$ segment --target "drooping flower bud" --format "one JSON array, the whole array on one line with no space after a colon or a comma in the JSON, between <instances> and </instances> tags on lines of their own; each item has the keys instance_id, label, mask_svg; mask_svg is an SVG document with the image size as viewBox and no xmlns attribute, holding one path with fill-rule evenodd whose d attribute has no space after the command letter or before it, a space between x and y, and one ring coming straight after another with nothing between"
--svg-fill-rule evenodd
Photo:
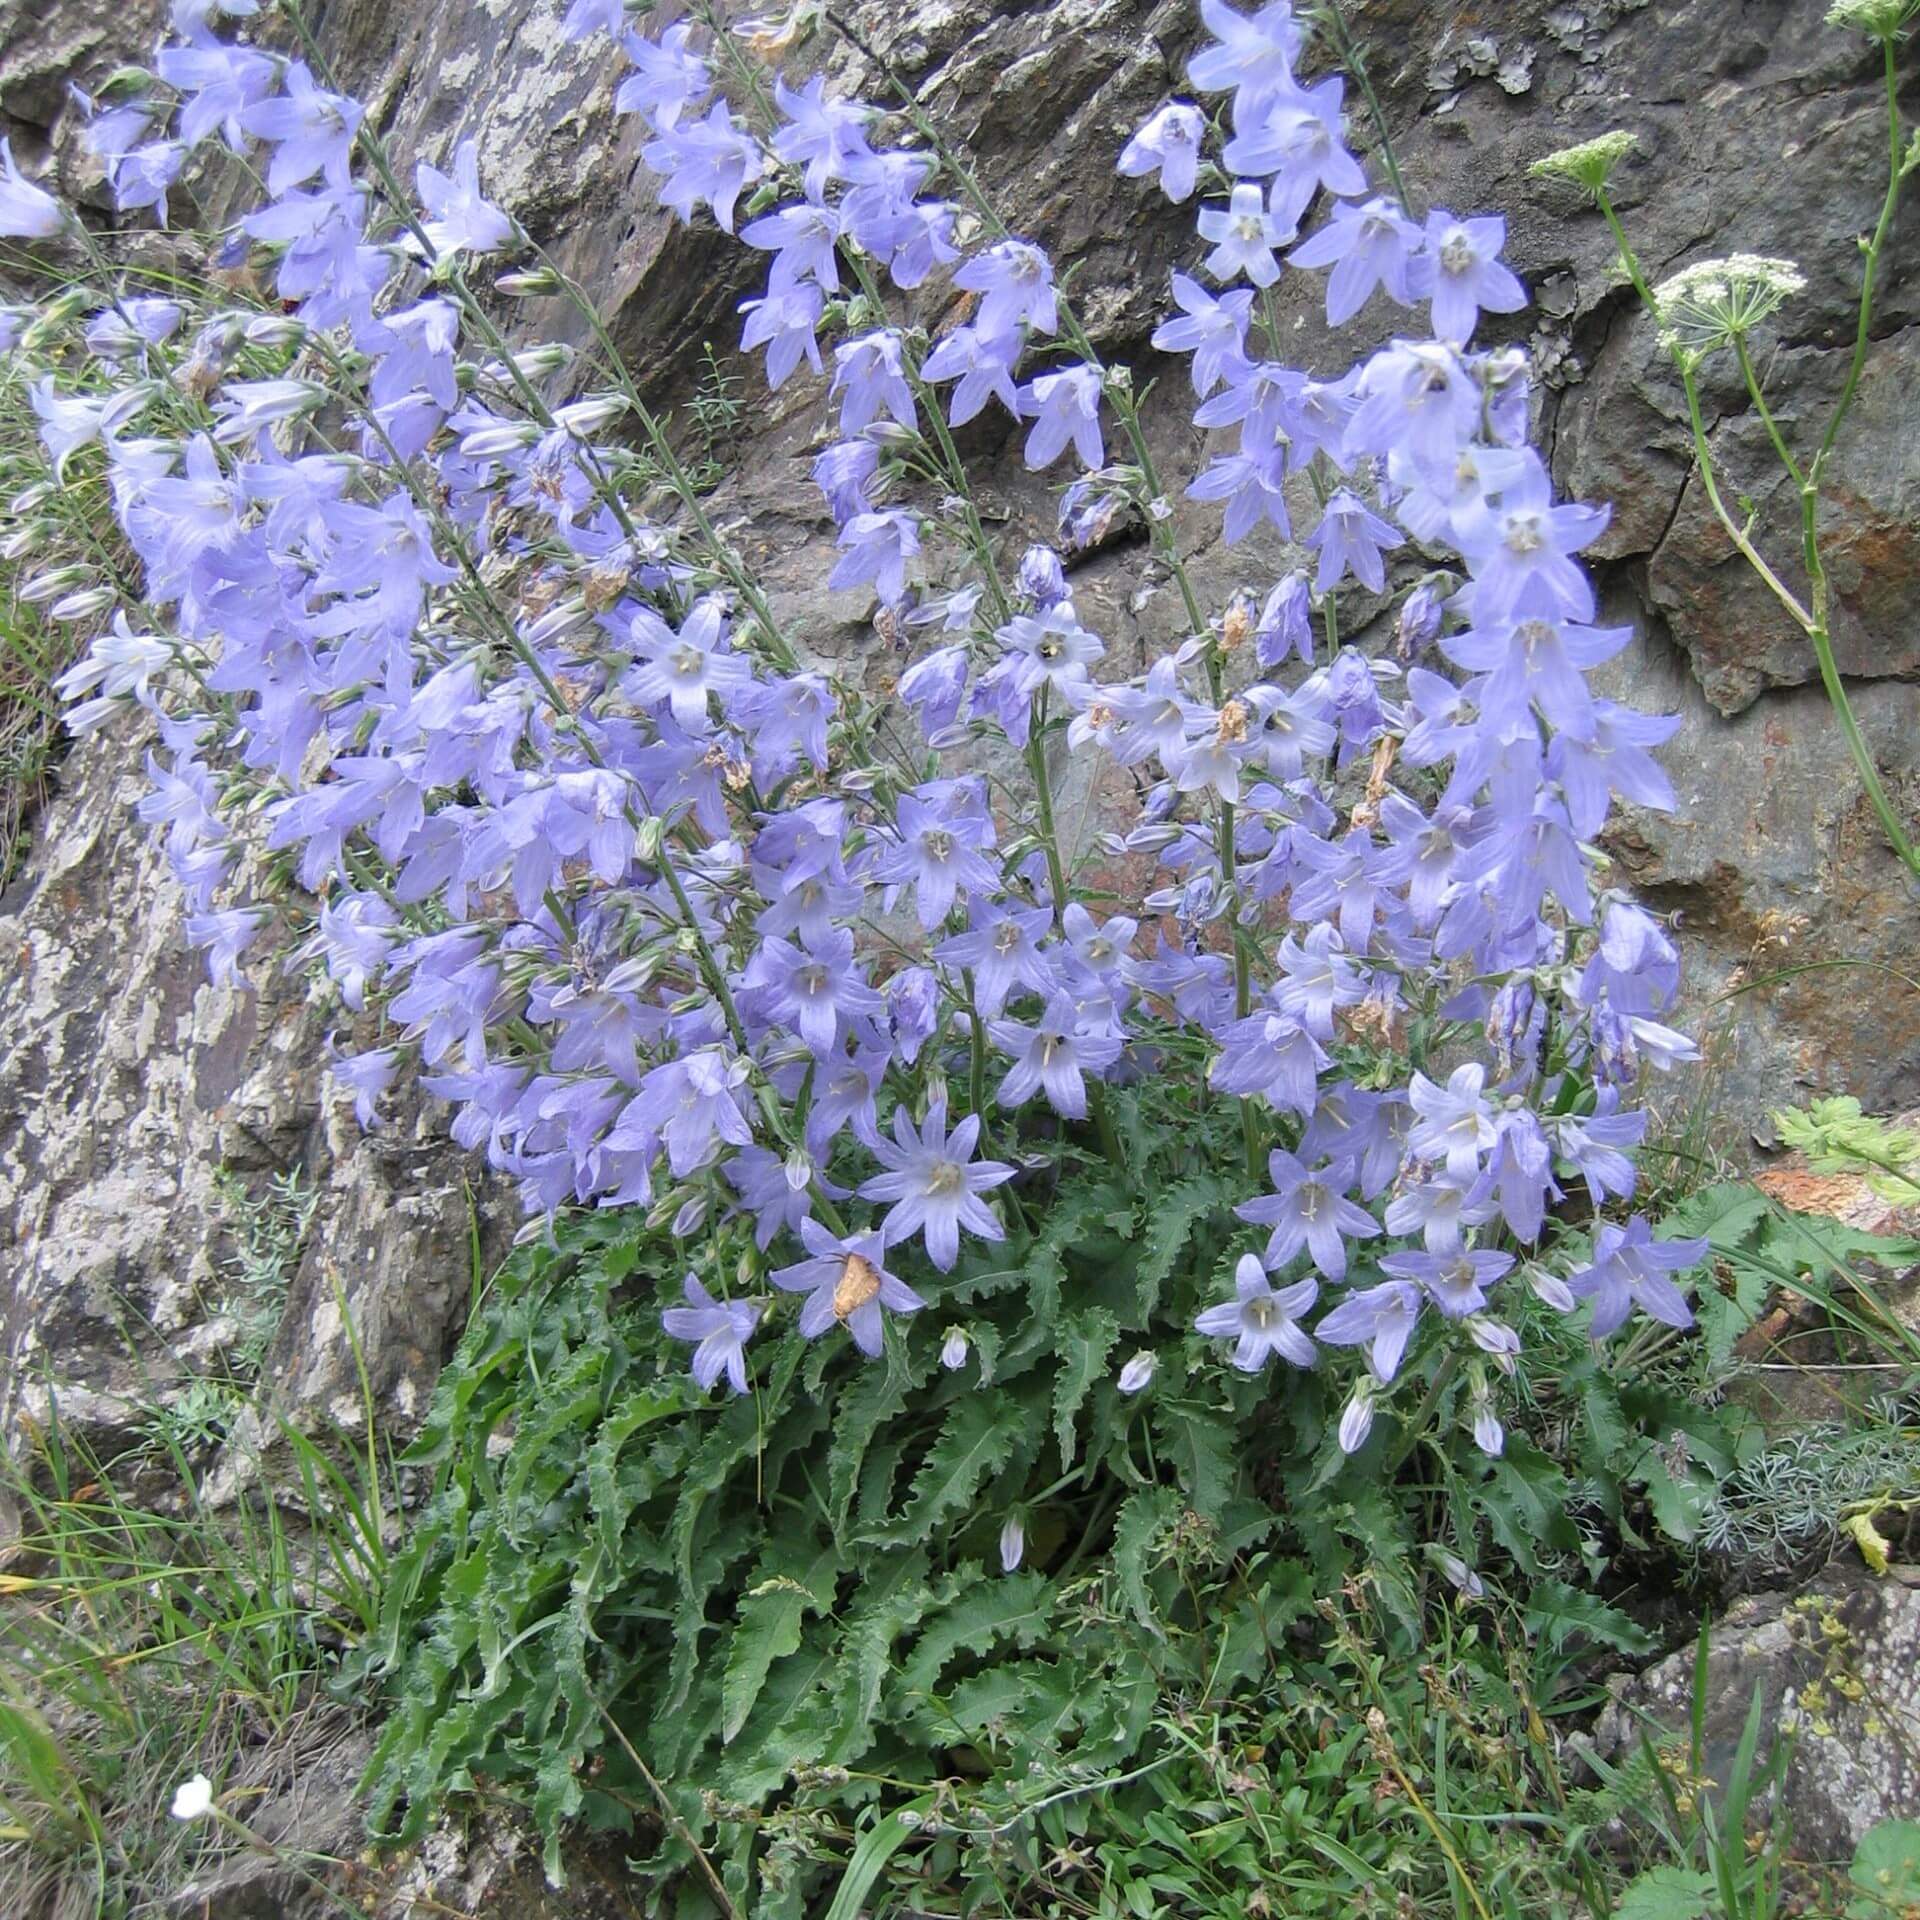
<instances>
[{"instance_id":1,"label":"drooping flower bud","mask_svg":"<svg viewBox=\"0 0 1920 1920\"><path fill-rule=\"evenodd\" d=\"M1003 1572L1012 1573L1020 1566L1024 1557L1025 1537L1023 1520L1017 1513L1008 1518L1001 1531L999 1543L1000 1558Z\"/></svg>"}]
</instances>

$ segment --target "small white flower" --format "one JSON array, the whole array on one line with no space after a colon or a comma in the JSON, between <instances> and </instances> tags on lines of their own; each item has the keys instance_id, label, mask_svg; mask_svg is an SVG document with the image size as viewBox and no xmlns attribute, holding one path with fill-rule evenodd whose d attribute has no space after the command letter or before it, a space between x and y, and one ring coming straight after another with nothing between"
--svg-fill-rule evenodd
<instances>
[{"instance_id":1,"label":"small white flower","mask_svg":"<svg viewBox=\"0 0 1920 1920\"><path fill-rule=\"evenodd\" d=\"M1140 1392L1152 1382L1157 1362L1154 1353L1143 1349L1131 1357L1121 1369L1117 1383L1120 1393L1131 1395Z\"/></svg>"},{"instance_id":2,"label":"small white flower","mask_svg":"<svg viewBox=\"0 0 1920 1920\"><path fill-rule=\"evenodd\" d=\"M969 1350L969 1341L964 1329L956 1326L948 1330L940 1354L941 1365L948 1370L957 1370L965 1364Z\"/></svg>"},{"instance_id":3,"label":"small white flower","mask_svg":"<svg viewBox=\"0 0 1920 1920\"><path fill-rule=\"evenodd\" d=\"M204 1774L196 1773L177 1787L171 1803L170 1811L173 1818L183 1821L191 1821L204 1817L213 1809L214 1799L212 1784Z\"/></svg>"}]
</instances>

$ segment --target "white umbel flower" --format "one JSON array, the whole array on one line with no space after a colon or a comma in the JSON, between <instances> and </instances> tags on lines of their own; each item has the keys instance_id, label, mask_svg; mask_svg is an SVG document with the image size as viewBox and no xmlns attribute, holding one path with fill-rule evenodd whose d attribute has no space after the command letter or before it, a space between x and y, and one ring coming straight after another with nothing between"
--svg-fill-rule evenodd
<instances>
[{"instance_id":1,"label":"white umbel flower","mask_svg":"<svg viewBox=\"0 0 1920 1920\"><path fill-rule=\"evenodd\" d=\"M1694 263L1661 283L1653 292L1664 328L1684 349L1705 354L1742 338L1806 285L1805 276L1793 261L1747 254Z\"/></svg>"}]
</instances>

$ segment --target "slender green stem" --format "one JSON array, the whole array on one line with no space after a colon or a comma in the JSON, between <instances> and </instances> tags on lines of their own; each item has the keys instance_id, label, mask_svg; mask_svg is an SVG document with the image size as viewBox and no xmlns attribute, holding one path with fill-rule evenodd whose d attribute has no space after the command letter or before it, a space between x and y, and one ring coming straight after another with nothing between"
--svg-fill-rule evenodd
<instances>
[{"instance_id":1,"label":"slender green stem","mask_svg":"<svg viewBox=\"0 0 1920 1920\"><path fill-rule=\"evenodd\" d=\"M1843 388L1810 469L1810 480L1818 486L1856 393L1869 347L1872 305L1879 262L1890 231L1903 178L1904 151L1897 97L1898 76L1893 38L1883 40L1884 81L1888 120L1888 183L1876 228L1865 250L1863 278L1853 350Z\"/></svg>"},{"instance_id":2,"label":"slender green stem","mask_svg":"<svg viewBox=\"0 0 1920 1920\"><path fill-rule=\"evenodd\" d=\"M1720 493L1717 470L1708 441L1693 362L1684 348L1673 342L1669 350L1682 384L1697 464L1711 508L1739 552L1804 631L1812 631L1812 617L1754 546L1745 527L1733 518ZM1640 300L1657 325L1662 325L1659 304L1644 274L1608 195L1603 188L1596 192L1596 201L1612 232L1622 263Z\"/></svg>"},{"instance_id":3,"label":"slender green stem","mask_svg":"<svg viewBox=\"0 0 1920 1920\"><path fill-rule=\"evenodd\" d=\"M1369 76L1364 59L1348 28L1339 0L1326 0L1325 15L1332 32L1335 50L1342 64L1352 76L1364 99L1378 139L1383 163L1402 210L1409 219L1417 218L1398 164L1384 111Z\"/></svg>"},{"instance_id":4,"label":"slender green stem","mask_svg":"<svg viewBox=\"0 0 1920 1920\"><path fill-rule=\"evenodd\" d=\"M1920 852L1906 832L1879 777L1871 750L1865 739L1839 670L1825 619L1826 594L1824 576L1816 585L1816 605L1822 609L1822 618L1810 632L1823 685L1839 721L1867 798L1896 854L1916 877L1920 877Z\"/></svg>"},{"instance_id":5,"label":"slender green stem","mask_svg":"<svg viewBox=\"0 0 1920 1920\"><path fill-rule=\"evenodd\" d=\"M1050 773L1046 757L1046 735L1049 709L1048 690L1044 686L1032 702L1027 756L1035 787L1039 829L1048 870L1055 924L1061 921L1067 902L1066 880L1056 834Z\"/></svg>"},{"instance_id":6,"label":"slender green stem","mask_svg":"<svg viewBox=\"0 0 1920 1920\"><path fill-rule=\"evenodd\" d=\"M1457 1352L1450 1351L1443 1358L1424 1397L1403 1430L1399 1444L1387 1465L1386 1477L1390 1479L1405 1463L1423 1438L1444 1394L1451 1385L1459 1369L1460 1362Z\"/></svg>"},{"instance_id":7,"label":"slender green stem","mask_svg":"<svg viewBox=\"0 0 1920 1920\"><path fill-rule=\"evenodd\" d=\"M1744 333L1734 335L1733 346L1751 399L1780 461L1798 486L1805 490L1809 482L1790 450L1766 401L1760 380L1749 353Z\"/></svg>"}]
</instances>

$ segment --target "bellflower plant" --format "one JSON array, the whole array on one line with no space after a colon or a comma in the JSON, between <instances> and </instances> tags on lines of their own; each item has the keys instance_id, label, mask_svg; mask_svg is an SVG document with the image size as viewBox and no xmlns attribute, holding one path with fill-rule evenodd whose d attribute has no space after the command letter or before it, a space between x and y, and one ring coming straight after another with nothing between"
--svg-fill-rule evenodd
<instances>
[{"instance_id":1,"label":"bellflower plant","mask_svg":"<svg viewBox=\"0 0 1920 1920\"><path fill-rule=\"evenodd\" d=\"M773 75L706 15L660 24L577 3L569 31L605 38L660 206L736 238L766 273L740 332L776 388L820 374L813 476L836 547L822 584L855 595L905 655L886 687L804 650L712 515L673 433L621 367L594 303L488 196L486 150L467 139L406 182L363 115L318 66L223 41L189 0L144 110L150 145L260 154L267 194L220 242L273 297L152 316L104 262L92 301L21 336L50 461L98 465L141 583L66 684L80 728L141 710L155 827L219 982L294 952L340 1014L338 1081L370 1125L410 1071L523 1203L534 1242L565 1216L637 1211L672 1247L650 1313L671 1394L722 1443L760 1396L807 1392L836 1425L829 1531L844 1539L867 1460L914 1461L913 1512L1028 1581L1059 1496L1100 1539L1120 1501L1170 1486L1255 1536L1272 1512L1238 1490L1261 1424L1281 1420L1300 1480L1389 1473L1420 1443L1498 1454L1525 1419L1526 1328L1576 1310L1602 1339L1640 1313L1677 1328L1704 1242L1661 1243L1630 1209L1648 1083L1687 1059L1670 934L1618 888L1594 843L1612 800L1673 805L1654 753L1668 724L1595 697L1586 675L1620 648L1582 564L1606 510L1560 499L1529 434L1527 357L1488 338L1524 302L1499 218L1417 208L1347 144L1339 76L1302 76L1322 49L1284 0L1248 16L1206 0L1207 42L1116 163L1198 217L1155 347L1189 366L1154 392L1216 438L1198 474L1158 473L1134 376L1104 356L1041 236L1015 232L914 100L863 102ZM1175 640L1130 676L1073 587L1080 558L1127 523L1179 611ZM951 428L985 417L1064 490L1054 548L990 533ZM1267 529L1291 555L1210 611L1191 574L1182 493L1233 542ZM1386 317L1395 336L1349 365L1290 366L1274 291L1313 286L1331 327ZM503 334L494 293L566 302L607 362ZM52 245L72 222L6 160L0 231ZM1066 778L1133 797L1070 832L1058 796ZM909 1537L883 1486L859 1523L878 1552ZM159 208L126 168L109 171L123 210ZM1569 1193L1615 1213L1587 1248ZM934 1424L908 1431L910 1385Z\"/></svg>"}]
</instances>

